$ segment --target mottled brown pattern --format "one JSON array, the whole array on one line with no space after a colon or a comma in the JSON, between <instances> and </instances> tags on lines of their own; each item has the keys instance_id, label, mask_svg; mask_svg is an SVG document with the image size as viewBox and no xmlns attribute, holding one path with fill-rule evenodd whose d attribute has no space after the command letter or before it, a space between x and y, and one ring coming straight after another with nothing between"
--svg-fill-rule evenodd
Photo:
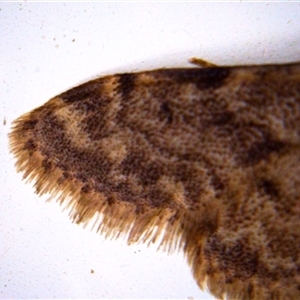
<instances>
[{"instance_id":1,"label":"mottled brown pattern","mask_svg":"<svg viewBox=\"0 0 300 300\"><path fill-rule=\"evenodd\" d=\"M162 236L161 246L168 250L183 248L196 280L201 288L207 287L217 298L240 299L300 299L300 72L300 63L285 65L193 68L189 69L164 69L138 73L108 76L85 83L51 99L44 105L15 120L10 138L11 150L17 158L17 170L23 172L24 176L36 182L36 189L39 194L50 193L70 209L71 217L77 222L87 223L97 213L104 214L97 230L109 237L118 237L120 233L129 233L128 242L152 242Z\"/></svg>"}]
</instances>

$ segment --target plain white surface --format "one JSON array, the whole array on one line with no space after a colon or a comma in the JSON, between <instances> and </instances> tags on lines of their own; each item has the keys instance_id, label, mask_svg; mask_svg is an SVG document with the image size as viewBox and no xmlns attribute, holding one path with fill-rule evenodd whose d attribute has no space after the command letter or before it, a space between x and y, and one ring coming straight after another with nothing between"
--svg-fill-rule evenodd
<instances>
[{"instance_id":1,"label":"plain white surface","mask_svg":"<svg viewBox=\"0 0 300 300\"><path fill-rule=\"evenodd\" d=\"M71 223L66 212L61 212L61 207L55 202L45 202L48 197L37 197L31 184L25 184L21 175L15 173L13 157L9 154L7 135L12 121L22 114L42 104L52 97L76 85L99 75L124 71L128 72L163 67L185 67L189 57L197 56L217 64L242 64L287 62L300 60L300 4L296 3L0 3L0 85L0 156L1 160L0 177L1 181L0 222L0 298L184 298L214 299L207 294L200 291L182 254L169 255L157 251L155 246L148 248L143 245L127 246L123 240L109 241L95 233Z\"/></svg>"}]
</instances>

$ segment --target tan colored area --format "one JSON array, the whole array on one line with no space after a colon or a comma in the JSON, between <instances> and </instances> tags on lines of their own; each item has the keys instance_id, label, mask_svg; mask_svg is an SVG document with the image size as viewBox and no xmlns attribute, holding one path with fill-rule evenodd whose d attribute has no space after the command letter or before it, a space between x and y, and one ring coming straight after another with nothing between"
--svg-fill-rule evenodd
<instances>
[{"instance_id":1,"label":"tan colored area","mask_svg":"<svg viewBox=\"0 0 300 300\"><path fill-rule=\"evenodd\" d=\"M71 141L74 146L74 147L79 148L83 147L91 142L89 138L88 134L83 131L80 124L87 117L82 111L78 111L69 106L64 106L52 112L57 117L58 121L62 123L66 135ZM54 99L62 103L62 99L56 98Z\"/></svg>"},{"instance_id":2,"label":"tan colored area","mask_svg":"<svg viewBox=\"0 0 300 300\"><path fill-rule=\"evenodd\" d=\"M34 181L38 194L48 193L69 210L71 219L78 223L88 224L94 216L99 216L94 227L108 238L116 238L128 233L128 243L140 242L147 243L158 242L158 246L166 251L183 250L199 287L208 288L217 299L251 299L256 300L300 299L300 64L289 65L222 68L212 66L202 69L170 69L103 77L67 91L14 121L12 131L9 136L11 151L16 156L16 167L28 181Z\"/></svg>"},{"instance_id":3,"label":"tan colored area","mask_svg":"<svg viewBox=\"0 0 300 300\"><path fill-rule=\"evenodd\" d=\"M117 137L119 136L109 136L111 137L103 138L101 142L100 146L106 154L109 160L110 159L113 163L117 164L120 164L126 156L126 145Z\"/></svg>"},{"instance_id":4,"label":"tan colored area","mask_svg":"<svg viewBox=\"0 0 300 300\"><path fill-rule=\"evenodd\" d=\"M186 198L184 194L184 187L182 183L180 182L175 182L170 178L163 176L158 180L157 184L163 188L166 192L172 194L173 196L173 200L177 203L179 207L182 207L182 209L187 209L188 207L187 203L185 202Z\"/></svg>"}]
</instances>

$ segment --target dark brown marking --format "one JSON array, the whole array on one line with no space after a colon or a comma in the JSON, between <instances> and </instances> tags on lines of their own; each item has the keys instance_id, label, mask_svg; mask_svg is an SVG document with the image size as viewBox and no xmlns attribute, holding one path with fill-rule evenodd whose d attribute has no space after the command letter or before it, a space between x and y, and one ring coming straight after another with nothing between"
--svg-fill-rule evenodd
<instances>
[{"instance_id":1,"label":"dark brown marking","mask_svg":"<svg viewBox=\"0 0 300 300\"><path fill-rule=\"evenodd\" d=\"M28 151L31 155L37 148L37 146L36 143L32 140L34 139L29 139L25 144L23 149Z\"/></svg>"},{"instance_id":2,"label":"dark brown marking","mask_svg":"<svg viewBox=\"0 0 300 300\"><path fill-rule=\"evenodd\" d=\"M251 147L246 154L245 161L246 164L256 164L261 161L267 159L270 155L270 154L275 152L278 153L289 147L290 146L281 141L275 140L267 136L264 141L260 142L253 143Z\"/></svg>"},{"instance_id":3,"label":"dark brown marking","mask_svg":"<svg viewBox=\"0 0 300 300\"><path fill-rule=\"evenodd\" d=\"M118 83L117 92L121 94L123 99L126 101L130 96L130 94L135 88L135 80L136 76L134 74L126 73L124 74L122 74L118 75Z\"/></svg>"},{"instance_id":4,"label":"dark brown marking","mask_svg":"<svg viewBox=\"0 0 300 300\"><path fill-rule=\"evenodd\" d=\"M160 109L158 113L158 117L161 121L165 121L168 124L173 122L173 114L172 110L167 102L165 102L160 105Z\"/></svg>"},{"instance_id":5,"label":"dark brown marking","mask_svg":"<svg viewBox=\"0 0 300 300\"><path fill-rule=\"evenodd\" d=\"M25 131L29 130L33 130L37 124L38 122L38 120L29 120L25 121L22 125L22 129Z\"/></svg>"},{"instance_id":6,"label":"dark brown marking","mask_svg":"<svg viewBox=\"0 0 300 300\"><path fill-rule=\"evenodd\" d=\"M279 197L279 190L275 183L270 180L266 179L261 179L258 184L258 187L260 187L264 193L270 196L275 199Z\"/></svg>"},{"instance_id":7,"label":"dark brown marking","mask_svg":"<svg viewBox=\"0 0 300 300\"><path fill-rule=\"evenodd\" d=\"M225 67L221 68L216 68L194 69L180 69L162 70L163 74L168 78L175 81L179 84L185 84L189 83L194 84L198 87L197 88L202 90L209 89L217 89L223 85L230 74L230 69Z\"/></svg>"},{"instance_id":8,"label":"dark brown marking","mask_svg":"<svg viewBox=\"0 0 300 300\"><path fill-rule=\"evenodd\" d=\"M79 101L79 102L83 99L95 99L95 96L100 95L99 90L99 80L93 80L78 86L59 95L60 98L67 103L71 103ZM94 104L92 101L88 101L90 105ZM92 111L92 108L88 109Z\"/></svg>"}]
</instances>

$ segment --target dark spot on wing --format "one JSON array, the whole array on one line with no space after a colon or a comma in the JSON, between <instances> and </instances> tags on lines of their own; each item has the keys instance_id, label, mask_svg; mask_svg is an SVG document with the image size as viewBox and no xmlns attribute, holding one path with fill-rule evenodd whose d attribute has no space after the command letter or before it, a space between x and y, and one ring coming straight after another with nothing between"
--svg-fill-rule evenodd
<instances>
[{"instance_id":1,"label":"dark spot on wing","mask_svg":"<svg viewBox=\"0 0 300 300\"><path fill-rule=\"evenodd\" d=\"M272 196L270 197L278 198L279 194L279 192L278 188L274 182L270 180L265 179L261 179L258 184L258 186L264 193L265 194Z\"/></svg>"},{"instance_id":2,"label":"dark spot on wing","mask_svg":"<svg viewBox=\"0 0 300 300\"><path fill-rule=\"evenodd\" d=\"M148 195L151 205L154 207L164 208L169 206L174 202L173 199L173 195L167 193L159 189L159 188L154 187L151 189L150 190Z\"/></svg>"},{"instance_id":3,"label":"dark spot on wing","mask_svg":"<svg viewBox=\"0 0 300 300\"><path fill-rule=\"evenodd\" d=\"M258 163L263 160L267 159L271 153L277 152L278 153L288 146L287 145L287 144L281 141L275 140L270 137L265 137L265 140L261 142L253 143L253 144L249 150L245 154L245 158L244 162L250 165Z\"/></svg>"},{"instance_id":4,"label":"dark spot on wing","mask_svg":"<svg viewBox=\"0 0 300 300\"><path fill-rule=\"evenodd\" d=\"M158 113L158 117L160 121L164 121L168 124L172 123L173 119L173 113L168 103L166 102L165 102L161 104L160 109Z\"/></svg>"},{"instance_id":5,"label":"dark spot on wing","mask_svg":"<svg viewBox=\"0 0 300 300\"><path fill-rule=\"evenodd\" d=\"M51 171L51 169L52 171L54 166L53 164L49 159L45 158L42 162L42 167L44 168L44 172L46 173Z\"/></svg>"},{"instance_id":6,"label":"dark spot on wing","mask_svg":"<svg viewBox=\"0 0 300 300\"><path fill-rule=\"evenodd\" d=\"M30 156L31 155L32 155L37 148L37 146L35 142L34 143L33 139L29 139L25 144L23 148L23 149L28 151Z\"/></svg>"},{"instance_id":7,"label":"dark spot on wing","mask_svg":"<svg viewBox=\"0 0 300 300\"><path fill-rule=\"evenodd\" d=\"M120 74L118 77L118 83L117 92L120 93L121 93L123 99L128 99L131 93L135 88L135 81L136 75L132 73L133 74L127 73L123 73L125 74Z\"/></svg>"},{"instance_id":8,"label":"dark spot on wing","mask_svg":"<svg viewBox=\"0 0 300 300\"><path fill-rule=\"evenodd\" d=\"M93 100L97 97L101 96L101 83L100 79L95 79L97 80L90 81L88 82L71 89L63 93L58 96L59 97L65 102L67 103L71 103L79 101L81 101L84 99L88 99ZM89 101L89 103L93 104L93 101ZM89 110L93 110L93 106L92 108L89 108ZM87 103L84 104L87 105Z\"/></svg>"},{"instance_id":9,"label":"dark spot on wing","mask_svg":"<svg viewBox=\"0 0 300 300\"><path fill-rule=\"evenodd\" d=\"M228 124L234 124L235 117L234 113L227 111L223 111L225 112L213 113L212 114L212 115L210 123L213 125L220 126L224 126Z\"/></svg>"},{"instance_id":10,"label":"dark spot on wing","mask_svg":"<svg viewBox=\"0 0 300 300\"><path fill-rule=\"evenodd\" d=\"M31 120L28 120L24 122L23 122L22 126L22 130L24 130L25 131L34 129L38 122L38 120L34 120L30 119Z\"/></svg>"},{"instance_id":11,"label":"dark spot on wing","mask_svg":"<svg viewBox=\"0 0 300 300\"><path fill-rule=\"evenodd\" d=\"M163 74L181 84L191 83L196 85L198 89L204 90L207 89L217 89L223 85L230 74L230 68L223 67L223 68L217 67L219 68L211 68L197 69L199 68L191 69L174 69L162 70Z\"/></svg>"}]
</instances>

